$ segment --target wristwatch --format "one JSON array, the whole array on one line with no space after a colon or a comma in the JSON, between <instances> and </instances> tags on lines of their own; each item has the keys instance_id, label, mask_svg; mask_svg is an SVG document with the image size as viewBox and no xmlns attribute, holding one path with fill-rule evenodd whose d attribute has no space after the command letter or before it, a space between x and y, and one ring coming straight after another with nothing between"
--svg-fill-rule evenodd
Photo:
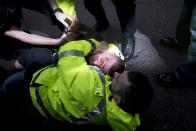
<instances>
[{"instance_id":1,"label":"wristwatch","mask_svg":"<svg viewBox=\"0 0 196 131\"><path fill-rule=\"evenodd\" d=\"M58 12L64 13L63 12L63 10L62 9L58 7L59 8L54 9L53 12L54 14Z\"/></svg>"}]
</instances>

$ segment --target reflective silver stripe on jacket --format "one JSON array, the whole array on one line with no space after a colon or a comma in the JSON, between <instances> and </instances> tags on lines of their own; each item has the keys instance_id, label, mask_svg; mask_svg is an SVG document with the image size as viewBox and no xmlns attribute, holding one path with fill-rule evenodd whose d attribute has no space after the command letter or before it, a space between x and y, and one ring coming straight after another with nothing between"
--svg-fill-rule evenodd
<instances>
[{"instance_id":1,"label":"reflective silver stripe on jacket","mask_svg":"<svg viewBox=\"0 0 196 131\"><path fill-rule=\"evenodd\" d=\"M62 52L58 55L58 59L62 59L60 58L70 56L75 56L84 57L84 52L79 50L67 50Z\"/></svg>"},{"instance_id":2,"label":"reflective silver stripe on jacket","mask_svg":"<svg viewBox=\"0 0 196 131\"><path fill-rule=\"evenodd\" d=\"M83 57L84 56L84 52L79 50L69 50L61 52L58 56L58 59L61 59L62 57L71 56L78 56ZM88 39L86 40L91 46L91 51L88 53L90 54L96 49L96 45L92 40Z\"/></svg>"},{"instance_id":3,"label":"reflective silver stripe on jacket","mask_svg":"<svg viewBox=\"0 0 196 131\"><path fill-rule=\"evenodd\" d=\"M105 82L106 84L104 74L98 67L94 66L90 66L89 64L89 68L92 70L95 70L99 75L100 78L103 86L104 96L103 98L97 106L97 107L94 108L93 111L87 113L79 118L77 118L71 114L67 111L65 106L63 104L61 100L61 107L63 110L65 114L69 114L70 119L75 123L87 122L88 121L92 119L92 118L97 116L101 114L99 113L102 113L102 110L103 112L106 106L106 101L105 103L106 98L106 94L105 85Z\"/></svg>"},{"instance_id":4,"label":"reflective silver stripe on jacket","mask_svg":"<svg viewBox=\"0 0 196 131\"><path fill-rule=\"evenodd\" d=\"M91 120L92 118L97 116L100 115L101 112L105 109L106 105L105 99L106 99L105 81L105 78L103 73L100 69L95 66L90 66L88 67L92 70L94 70L98 73L101 80L103 86L104 96L103 98L97 106L97 107L94 108L93 111L87 113L80 118L77 118L71 114L68 113L65 106L63 104L61 100L61 107L63 110L65 114L69 114L70 119L75 123L79 123ZM41 84L37 84L36 81L36 80L43 71L44 70L48 68L45 68L39 72L35 77L32 82L32 86L35 87L36 96L36 100L39 105L46 116L50 119L54 119L50 113L45 106L43 100L41 98L40 93L38 89L39 87L40 89Z\"/></svg>"},{"instance_id":5,"label":"reflective silver stripe on jacket","mask_svg":"<svg viewBox=\"0 0 196 131\"><path fill-rule=\"evenodd\" d=\"M98 114L99 116L101 112L105 109L106 105L106 100L105 102L106 98L106 94L105 85L106 84L104 74L99 68L95 66L90 66L89 64L89 68L92 70L94 70L98 73L102 83L104 93L104 97L103 98L97 106L97 107L94 108L92 112L89 112L82 116L81 118L87 121L93 118L94 117L98 116Z\"/></svg>"},{"instance_id":6,"label":"reflective silver stripe on jacket","mask_svg":"<svg viewBox=\"0 0 196 131\"><path fill-rule=\"evenodd\" d=\"M44 70L50 68L50 67L54 67L57 65L52 64L54 65L50 65L46 67L39 71L35 77L34 77L32 81L31 86L33 86L35 89L36 100L39 105L41 108L43 112L46 116L48 119L53 120L54 120L54 119L44 105L44 104L41 98L39 91L39 87L43 85L42 84L36 83L36 81L37 79Z\"/></svg>"}]
</instances>

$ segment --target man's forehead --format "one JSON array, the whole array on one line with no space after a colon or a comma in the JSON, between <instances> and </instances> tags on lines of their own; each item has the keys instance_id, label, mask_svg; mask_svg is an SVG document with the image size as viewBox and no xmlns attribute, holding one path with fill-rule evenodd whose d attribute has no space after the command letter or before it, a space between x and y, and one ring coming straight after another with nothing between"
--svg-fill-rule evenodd
<instances>
[{"instance_id":1,"label":"man's forehead","mask_svg":"<svg viewBox=\"0 0 196 131\"><path fill-rule=\"evenodd\" d=\"M114 58L115 56L115 55L106 51L103 52L99 54L103 57L109 57Z\"/></svg>"}]
</instances>

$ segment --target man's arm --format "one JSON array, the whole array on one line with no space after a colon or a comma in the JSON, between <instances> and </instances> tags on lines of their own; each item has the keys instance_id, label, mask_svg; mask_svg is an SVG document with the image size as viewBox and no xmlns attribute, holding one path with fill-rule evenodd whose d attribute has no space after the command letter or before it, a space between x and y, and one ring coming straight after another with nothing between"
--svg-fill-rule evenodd
<instances>
[{"instance_id":1,"label":"man's arm","mask_svg":"<svg viewBox=\"0 0 196 131\"><path fill-rule=\"evenodd\" d=\"M65 54L62 52L65 52L69 50L69 51L72 50L76 50L80 52L83 52L84 53L84 57L92 53L95 49L100 47L100 42L99 42L94 39L89 39L91 40L84 40L72 41L65 44L61 46L60 47L58 53L59 54Z\"/></svg>"},{"instance_id":2,"label":"man's arm","mask_svg":"<svg viewBox=\"0 0 196 131\"><path fill-rule=\"evenodd\" d=\"M77 25L75 24L79 24L77 19L76 14L75 8L73 0L66 0L62 1L54 0L48 0L49 4L51 7L58 21L59 21L69 30L75 26Z\"/></svg>"},{"instance_id":3,"label":"man's arm","mask_svg":"<svg viewBox=\"0 0 196 131\"><path fill-rule=\"evenodd\" d=\"M30 34L25 32L21 30L17 27L16 26L12 26L10 29L4 32L4 35L18 40L20 41L34 45L57 45L64 44L66 41L66 34L63 34L60 38L56 39L50 38L45 37L34 34Z\"/></svg>"}]
</instances>

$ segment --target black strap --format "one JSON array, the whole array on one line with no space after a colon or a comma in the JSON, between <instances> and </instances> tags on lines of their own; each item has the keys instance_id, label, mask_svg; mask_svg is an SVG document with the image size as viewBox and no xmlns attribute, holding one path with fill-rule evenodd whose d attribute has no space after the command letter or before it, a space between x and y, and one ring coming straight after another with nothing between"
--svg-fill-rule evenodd
<instances>
[{"instance_id":1,"label":"black strap","mask_svg":"<svg viewBox=\"0 0 196 131\"><path fill-rule=\"evenodd\" d=\"M89 54L93 54L91 53L96 49L96 45L92 40L88 39L86 41L92 46L91 50Z\"/></svg>"},{"instance_id":2,"label":"black strap","mask_svg":"<svg viewBox=\"0 0 196 131\"><path fill-rule=\"evenodd\" d=\"M59 8L54 9L53 12L54 14L58 12L64 13L63 12L63 10L62 9L58 7Z\"/></svg>"}]
</instances>

